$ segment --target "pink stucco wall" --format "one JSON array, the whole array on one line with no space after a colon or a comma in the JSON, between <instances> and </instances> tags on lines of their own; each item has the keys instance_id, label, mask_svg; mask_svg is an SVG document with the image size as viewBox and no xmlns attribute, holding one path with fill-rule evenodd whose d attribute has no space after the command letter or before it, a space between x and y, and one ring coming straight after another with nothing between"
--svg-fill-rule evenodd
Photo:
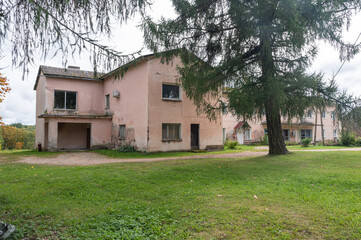
<instances>
[{"instance_id":1,"label":"pink stucco wall","mask_svg":"<svg viewBox=\"0 0 361 240\"><path fill-rule=\"evenodd\" d=\"M288 129L290 133L289 136L291 142L301 142L300 133L301 129L312 129L312 141L314 137L315 125L305 125L299 124L301 120L297 119L292 119L291 124L287 124L287 118L282 117L282 129ZM331 118L331 114L335 108L333 107L326 107L326 115L323 121L325 132L325 140L334 140L334 130L338 131L337 132L337 138L339 138L340 126L338 122ZM245 140L245 143L258 142L264 137L264 129L267 128L265 121L265 116L261 119L247 120L247 122L251 128L251 135L252 139L249 141ZM235 140L234 135L234 128L241 120L234 116L228 113L228 114L223 115L223 128L225 128L226 135L228 139ZM318 113L316 139L316 141L322 141L320 121L321 116L319 112ZM304 121L315 124L315 114L314 112L311 118L305 116ZM296 134L294 135L294 131Z\"/></svg>"},{"instance_id":2,"label":"pink stucco wall","mask_svg":"<svg viewBox=\"0 0 361 240\"><path fill-rule=\"evenodd\" d=\"M216 121L211 121L204 115L197 115L196 108L191 99L187 98L181 88L181 101L162 100L162 83L180 84L176 67L181 64L179 59L176 58L167 65L160 62L160 59L153 59L148 61L149 67L149 71L148 75L149 81L149 105L149 116L148 120L149 130L149 151L189 150L191 146L190 133L191 124L199 124L199 145L200 149L204 149L208 145L223 145L222 134L222 120L220 116ZM172 123L181 124L181 141L162 141L162 123Z\"/></svg>"},{"instance_id":3,"label":"pink stucco wall","mask_svg":"<svg viewBox=\"0 0 361 240\"><path fill-rule=\"evenodd\" d=\"M119 141L119 125L126 125L126 139L121 141L122 144L131 144L137 146L140 151L147 151L148 143L147 137L148 117L148 64L146 61L128 70L122 78L118 79L113 76L110 76L104 80L104 91L102 99L105 99L105 95L110 94L110 108L105 110L108 114L113 114L112 137L113 142L118 143ZM117 98L113 97L113 91L115 90L119 91L121 97Z\"/></svg>"}]
</instances>

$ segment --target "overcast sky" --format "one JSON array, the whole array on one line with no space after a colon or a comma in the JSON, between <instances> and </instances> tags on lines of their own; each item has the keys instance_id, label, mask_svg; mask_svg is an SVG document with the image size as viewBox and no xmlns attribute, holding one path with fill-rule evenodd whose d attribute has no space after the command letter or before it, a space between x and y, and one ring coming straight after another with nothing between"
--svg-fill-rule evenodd
<instances>
[{"instance_id":1,"label":"overcast sky","mask_svg":"<svg viewBox=\"0 0 361 240\"><path fill-rule=\"evenodd\" d=\"M35 124L35 92L33 88L39 65L45 65L59 67L63 67L61 56L57 56L51 59L44 61L38 59L33 66L30 66L30 71L28 77L22 81L22 73L21 69L13 68L11 62L11 47L5 47L3 53L3 57L0 61L1 72L9 79L11 91L0 105L0 114L6 124L16 123L19 122L25 124ZM129 53L133 51L138 50L143 46L142 32L135 27L140 22L136 19L114 32L111 39L105 39L108 45L116 47L119 50ZM361 54L357 54L350 62L346 62L344 66L336 78L340 88L345 90L357 96L361 96ZM339 57L338 52L330 46L324 43L319 43L319 54L309 71L324 72L326 79L330 79L334 73L336 73L341 64ZM158 17L161 15L171 16L173 11L170 3L166 0L157 0L152 8L153 14ZM361 28L359 24L361 21L361 14L355 16L349 31L344 33L345 39L353 43L361 32ZM73 58L68 58L68 65L74 65L79 66L84 70L92 70L91 63L89 62L87 54ZM145 49L144 54L149 53Z\"/></svg>"}]
</instances>

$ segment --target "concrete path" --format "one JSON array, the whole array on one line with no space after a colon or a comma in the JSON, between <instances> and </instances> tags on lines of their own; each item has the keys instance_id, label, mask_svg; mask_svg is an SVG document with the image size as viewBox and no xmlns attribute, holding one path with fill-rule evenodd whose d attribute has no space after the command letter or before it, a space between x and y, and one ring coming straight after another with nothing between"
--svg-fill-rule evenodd
<instances>
[{"instance_id":1,"label":"concrete path","mask_svg":"<svg viewBox=\"0 0 361 240\"><path fill-rule=\"evenodd\" d=\"M116 159L92 152L83 152L61 153L55 157L25 157L21 158L18 162L30 164L60 165L65 166L83 166L96 165L110 163L133 162L152 162L173 160L196 159L207 159L211 158L215 159L226 158L238 158L245 157L264 156L268 154L268 151L253 152L248 151L244 152L229 153L219 154L212 154L198 155L179 157L148 158L130 159ZM298 150L291 150L291 152L302 151L309 152L344 151L361 151L361 148L341 148L339 149Z\"/></svg>"}]
</instances>

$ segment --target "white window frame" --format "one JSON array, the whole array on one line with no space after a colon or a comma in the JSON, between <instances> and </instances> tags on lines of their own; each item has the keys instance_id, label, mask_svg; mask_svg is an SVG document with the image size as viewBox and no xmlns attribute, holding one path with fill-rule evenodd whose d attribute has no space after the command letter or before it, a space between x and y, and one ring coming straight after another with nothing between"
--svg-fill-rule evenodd
<instances>
[{"instance_id":1,"label":"white window frame","mask_svg":"<svg viewBox=\"0 0 361 240\"><path fill-rule=\"evenodd\" d=\"M118 131L119 135L118 137L121 141L122 140L126 139L126 126L125 124L121 124L120 126L119 124L119 133ZM124 128L123 130L121 129ZM123 137L122 135L123 132Z\"/></svg>"},{"instance_id":2,"label":"white window frame","mask_svg":"<svg viewBox=\"0 0 361 240\"><path fill-rule=\"evenodd\" d=\"M182 131L181 124L179 123L162 123L162 141L181 141L182 139L182 133L181 135ZM170 133L169 129L175 126L179 126L178 132L179 130L178 136L179 134L179 139L177 138L173 138L175 137L171 138L169 135L169 131ZM167 128L167 134L166 132L167 137L165 138L163 138L163 128L164 124Z\"/></svg>"},{"instance_id":3,"label":"white window frame","mask_svg":"<svg viewBox=\"0 0 361 240\"><path fill-rule=\"evenodd\" d=\"M246 129L245 132L245 140L252 140L252 134L251 129Z\"/></svg>"},{"instance_id":4,"label":"white window frame","mask_svg":"<svg viewBox=\"0 0 361 240\"><path fill-rule=\"evenodd\" d=\"M335 138L339 137L338 136L337 132L338 133L337 129L334 129L333 132L333 137Z\"/></svg>"},{"instance_id":5,"label":"white window frame","mask_svg":"<svg viewBox=\"0 0 361 240\"><path fill-rule=\"evenodd\" d=\"M161 96L163 100L176 101L181 101L182 99L181 95L182 96L181 86L178 84L172 83L168 83L164 82L166 83L162 83L162 87ZM173 86L177 86L178 88L178 90L179 98L167 98L163 97L164 85Z\"/></svg>"},{"instance_id":6,"label":"white window frame","mask_svg":"<svg viewBox=\"0 0 361 240\"><path fill-rule=\"evenodd\" d=\"M54 90L54 105L53 105L55 110L60 110L75 111L77 110L78 96L77 91L73 91L61 90ZM55 93L58 92L62 92L66 93L64 95L64 108L55 108ZM66 106L67 105L66 102L66 96L68 92L71 93L75 93L75 109L67 109Z\"/></svg>"},{"instance_id":7,"label":"white window frame","mask_svg":"<svg viewBox=\"0 0 361 240\"><path fill-rule=\"evenodd\" d=\"M110 94L106 94L105 97L105 109L109 109L110 107Z\"/></svg>"},{"instance_id":8,"label":"white window frame","mask_svg":"<svg viewBox=\"0 0 361 240\"><path fill-rule=\"evenodd\" d=\"M311 119L313 118L313 111L312 110L308 110L307 115L308 118Z\"/></svg>"}]
</instances>

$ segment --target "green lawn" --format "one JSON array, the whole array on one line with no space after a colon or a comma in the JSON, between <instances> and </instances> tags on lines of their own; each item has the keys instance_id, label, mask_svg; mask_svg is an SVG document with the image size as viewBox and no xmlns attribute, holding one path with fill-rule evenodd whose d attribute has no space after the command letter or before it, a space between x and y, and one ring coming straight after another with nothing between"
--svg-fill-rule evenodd
<instances>
[{"instance_id":1,"label":"green lawn","mask_svg":"<svg viewBox=\"0 0 361 240\"><path fill-rule=\"evenodd\" d=\"M126 163L84 167L35 166L5 162L0 165L0 220L10 223L18 227L14 239L96 239L266 239L302 239L306 238L323 239L361 239L361 152L298 152L286 156L233 159L212 159L182 160L148 163Z\"/></svg>"}]
</instances>

